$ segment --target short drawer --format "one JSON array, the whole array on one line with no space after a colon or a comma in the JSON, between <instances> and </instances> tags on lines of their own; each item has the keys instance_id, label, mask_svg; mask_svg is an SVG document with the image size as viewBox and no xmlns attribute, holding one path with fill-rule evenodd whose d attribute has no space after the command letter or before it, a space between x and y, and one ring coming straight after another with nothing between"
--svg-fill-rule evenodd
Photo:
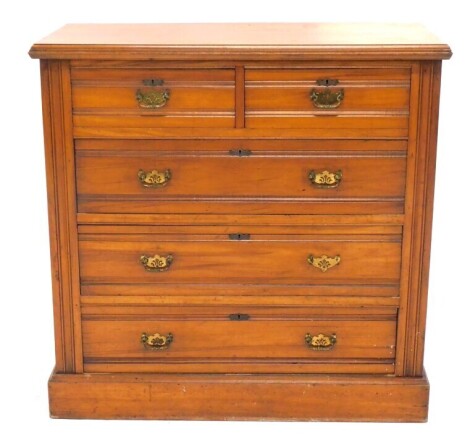
<instances>
[{"instance_id":1,"label":"short drawer","mask_svg":"<svg viewBox=\"0 0 470 445\"><path fill-rule=\"evenodd\" d=\"M235 79L234 69L89 69L74 67L72 71L72 100L74 125L78 127L191 127L233 127L235 116Z\"/></svg>"},{"instance_id":2,"label":"short drawer","mask_svg":"<svg viewBox=\"0 0 470 445\"><path fill-rule=\"evenodd\" d=\"M107 284L114 284L116 296L120 294L119 286L134 284L135 292L139 292L139 286L150 287L157 293L162 292L165 286L172 285L180 287L187 285L259 285L268 282L272 285L335 285L354 284L359 285L382 284L395 285L399 282L401 255L401 235L350 235L346 234L326 235L268 235L243 233L205 234L190 233L189 227L187 233L161 234L148 233L104 234L81 233L79 237L79 252L81 284L87 288ZM127 227L121 230L131 231Z\"/></svg>"},{"instance_id":3,"label":"short drawer","mask_svg":"<svg viewBox=\"0 0 470 445\"><path fill-rule=\"evenodd\" d=\"M133 372L271 372L392 372L395 353L396 315L392 313L351 317L333 315L289 315L282 317L272 314L229 313L223 314L195 314L190 312L182 315L157 315L137 317L133 315L85 316L82 327L85 371L98 372L114 371Z\"/></svg>"},{"instance_id":4,"label":"short drawer","mask_svg":"<svg viewBox=\"0 0 470 445\"><path fill-rule=\"evenodd\" d=\"M410 69L406 68L377 69L373 68L347 68L345 69L247 69L246 74L246 127L251 128L304 128L317 129L320 134L350 136L360 136L366 130L369 135L402 137L407 135L409 108Z\"/></svg>"}]
</instances>

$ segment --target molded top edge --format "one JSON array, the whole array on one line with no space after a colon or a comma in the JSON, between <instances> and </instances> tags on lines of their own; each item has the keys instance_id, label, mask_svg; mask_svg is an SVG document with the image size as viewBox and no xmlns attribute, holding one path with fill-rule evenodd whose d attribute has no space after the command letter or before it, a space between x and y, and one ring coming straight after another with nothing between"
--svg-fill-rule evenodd
<instances>
[{"instance_id":1,"label":"molded top edge","mask_svg":"<svg viewBox=\"0 0 470 445\"><path fill-rule=\"evenodd\" d=\"M29 53L32 58L53 59L123 59L127 60L198 59L254 59L264 55L269 59L279 58L324 59L392 59L396 60L449 59L452 54L450 48L422 26L413 24L376 24L278 23L200 23L196 24L73 24L67 25L33 45Z\"/></svg>"}]
</instances>

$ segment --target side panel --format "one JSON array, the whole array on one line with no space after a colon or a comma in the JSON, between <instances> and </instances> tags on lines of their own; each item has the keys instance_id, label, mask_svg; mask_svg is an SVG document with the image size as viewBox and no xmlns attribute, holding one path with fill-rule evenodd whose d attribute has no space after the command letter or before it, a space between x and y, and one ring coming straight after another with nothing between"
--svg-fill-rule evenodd
<instances>
[{"instance_id":1,"label":"side panel","mask_svg":"<svg viewBox=\"0 0 470 445\"><path fill-rule=\"evenodd\" d=\"M56 354L56 372L63 373L83 372L81 339L78 269L76 212L75 171L73 151L70 76L69 62L64 61L41 61L41 74L46 166L52 272Z\"/></svg>"},{"instance_id":2,"label":"side panel","mask_svg":"<svg viewBox=\"0 0 470 445\"><path fill-rule=\"evenodd\" d=\"M414 376L422 376L424 371L423 366L424 344L430 253L436 155L438 114L441 68L441 61L423 62L415 65L412 71L410 129L408 160L408 168L406 184L404 233L403 242L401 300L399 315L397 346L397 375Z\"/></svg>"}]
</instances>

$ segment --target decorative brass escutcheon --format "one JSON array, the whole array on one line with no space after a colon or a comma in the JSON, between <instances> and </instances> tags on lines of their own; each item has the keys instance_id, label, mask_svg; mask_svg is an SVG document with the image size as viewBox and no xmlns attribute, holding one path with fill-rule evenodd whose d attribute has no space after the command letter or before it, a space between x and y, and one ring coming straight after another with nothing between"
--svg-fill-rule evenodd
<instances>
[{"instance_id":1,"label":"decorative brass escutcheon","mask_svg":"<svg viewBox=\"0 0 470 445\"><path fill-rule=\"evenodd\" d=\"M333 91L331 91L328 87L323 90L319 91L313 89L310 96L310 97L315 107L322 109L333 109L338 108L341 104L344 98L344 89Z\"/></svg>"},{"instance_id":2,"label":"decorative brass escutcheon","mask_svg":"<svg viewBox=\"0 0 470 445\"><path fill-rule=\"evenodd\" d=\"M305 333L305 342L310 349L315 350L331 350L334 346L336 344L337 340L336 334L326 335L321 333L313 336L309 333Z\"/></svg>"},{"instance_id":3,"label":"decorative brass escutcheon","mask_svg":"<svg viewBox=\"0 0 470 445\"><path fill-rule=\"evenodd\" d=\"M245 240L250 240L251 236L250 234L244 233L232 233L227 235L230 240L242 241Z\"/></svg>"},{"instance_id":4,"label":"decorative brass escutcheon","mask_svg":"<svg viewBox=\"0 0 470 445\"><path fill-rule=\"evenodd\" d=\"M232 313L234 314L229 314L228 318L232 321L246 321L250 319L250 315L248 314L236 313Z\"/></svg>"},{"instance_id":5,"label":"decorative brass escutcheon","mask_svg":"<svg viewBox=\"0 0 470 445\"><path fill-rule=\"evenodd\" d=\"M168 270L171 265L173 261L173 256L170 254L166 256L161 256L157 254L155 256L151 257L144 255L140 256L140 261L143 265L145 269L150 272L162 272Z\"/></svg>"},{"instance_id":6,"label":"decorative brass escutcheon","mask_svg":"<svg viewBox=\"0 0 470 445\"><path fill-rule=\"evenodd\" d=\"M137 175L139 180L144 187L153 188L158 188L166 186L172 176L171 174L171 170L168 169L162 172L157 171L159 170L154 170L147 172L141 169L139 170Z\"/></svg>"},{"instance_id":7,"label":"decorative brass escutcheon","mask_svg":"<svg viewBox=\"0 0 470 445\"><path fill-rule=\"evenodd\" d=\"M314 267L319 269L323 272L325 272L329 269L339 264L341 260L340 255L337 255L333 257L328 257L327 255L323 255L319 257L314 257L311 253L307 258L308 263Z\"/></svg>"},{"instance_id":8,"label":"decorative brass escutcheon","mask_svg":"<svg viewBox=\"0 0 470 445\"><path fill-rule=\"evenodd\" d=\"M341 170L334 172L330 172L327 170L320 172L316 172L312 170L308 173L308 178L315 187L320 188L334 188L338 187L342 179L343 174Z\"/></svg>"},{"instance_id":9,"label":"decorative brass escutcheon","mask_svg":"<svg viewBox=\"0 0 470 445\"><path fill-rule=\"evenodd\" d=\"M248 149L233 149L229 150L229 156L243 157L247 157L252 155L252 151Z\"/></svg>"},{"instance_id":10,"label":"decorative brass escutcheon","mask_svg":"<svg viewBox=\"0 0 470 445\"><path fill-rule=\"evenodd\" d=\"M163 79L155 78L151 78L149 79L143 79L142 83L146 86L160 86L164 84L164 80Z\"/></svg>"},{"instance_id":11,"label":"decorative brass escutcheon","mask_svg":"<svg viewBox=\"0 0 470 445\"><path fill-rule=\"evenodd\" d=\"M316 84L319 86L327 86L327 87L331 86L335 86L339 84L339 80L337 79L323 78L325 79L317 79Z\"/></svg>"},{"instance_id":12,"label":"decorative brass escutcheon","mask_svg":"<svg viewBox=\"0 0 470 445\"><path fill-rule=\"evenodd\" d=\"M150 109L154 109L164 107L167 103L170 97L170 93L169 90L157 90L143 91L139 89L136 93L136 99L140 108Z\"/></svg>"},{"instance_id":13,"label":"decorative brass escutcheon","mask_svg":"<svg viewBox=\"0 0 470 445\"><path fill-rule=\"evenodd\" d=\"M144 332L141 336L141 342L145 348L155 350L160 350L167 349L173 341L173 336L170 332L166 336L158 333L151 335Z\"/></svg>"}]
</instances>

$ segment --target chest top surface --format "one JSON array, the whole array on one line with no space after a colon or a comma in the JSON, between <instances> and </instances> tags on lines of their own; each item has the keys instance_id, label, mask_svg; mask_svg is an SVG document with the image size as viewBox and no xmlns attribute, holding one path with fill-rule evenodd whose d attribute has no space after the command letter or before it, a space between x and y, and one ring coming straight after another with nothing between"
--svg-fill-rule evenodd
<instances>
[{"instance_id":1,"label":"chest top surface","mask_svg":"<svg viewBox=\"0 0 470 445\"><path fill-rule=\"evenodd\" d=\"M261 53L268 58L346 59L390 59L401 60L418 59L423 60L448 59L451 55L451 49L421 25L404 24L272 23L200 23L196 24L69 24L34 44L30 51L31 57L45 59L186 59L254 59Z\"/></svg>"}]
</instances>

